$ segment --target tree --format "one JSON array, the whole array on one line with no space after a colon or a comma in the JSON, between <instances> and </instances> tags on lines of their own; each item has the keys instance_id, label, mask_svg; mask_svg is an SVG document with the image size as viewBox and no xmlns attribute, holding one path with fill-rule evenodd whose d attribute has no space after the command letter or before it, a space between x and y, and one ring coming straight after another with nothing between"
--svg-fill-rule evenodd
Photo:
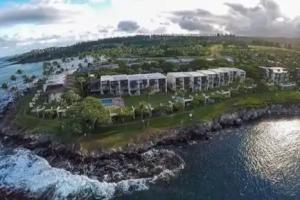
<instances>
[{"instance_id":1,"label":"tree","mask_svg":"<svg viewBox=\"0 0 300 200\"><path fill-rule=\"evenodd\" d=\"M8 88L8 84L7 83L3 83L1 87L2 89L7 90Z\"/></svg>"},{"instance_id":2,"label":"tree","mask_svg":"<svg viewBox=\"0 0 300 200\"><path fill-rule=\"evenodd\" d=\"M23 80L24 83L29 83L31 80L30 79L27 75L24 75L22 76Z\"/></svg>"},{"instance_id":3,"label":"tree","mask_svg":"<svg viewBox=\"0 0 300 200\"><path fill-rule=\"evenodd\" d=\"M20 69L19 68L16 72L16 74L22 74L24 72Z\"/></svg>"},{"instance_id":4,"label":"tree","mask_svg":"<svg viewBox=\"0 0 300 200\"><path fill-rule=\"evenodd\" d=\"M173 112L173 106L171 106L167 104L163 104L161 103L160 105L155 107L153 112L157 115L163 115L168 114Z\"/></svg>"},{"instance_id":5,"label":"tree","mask_svg":"<svg viewBox=\"0 0 300 200\"><path fill-rule=\"evenodd\" d=\"M117 120L124 123L124 122L129 121L134 119L134 113L132 108L124 107L126 108L120 108L122 109L118 110Z\"/></svg>"},{"instance_id":6,"label":"tree","mask_svg":"<svg viewBox=\"0 0 300 200\"><path fill-rule=\"evenodd\" d=\"M67 92L63 94L62 98L66 101L66 103L70 105L76 102L78 102L81 98L79 95L72 90L68 90Z\"/></svg>"},{"instance_id":7,"label":"tree","mask_svg":"<svg viewBox=\"0 0 300 200\"><path fill-rule=\"evenodd\" d=\"M10 79L13 81L16 81L17 77L15 75L11 75Z\"/></svg>"},{"instance_id":8,"label":"tree","mask_svg":"<svg viewBox=\"0 0 300 200\"><path fill-rule=\"evenodd\" d=\"M175 103L174 101L173 108L175 112L176 112L180 111L178 112L184 111L185 107L184 103L180 101L176 101Z\"/></svg>"},{"instance_id":9,"label":"tree","mask_svg":"<svg viewBox=\"0 0 300 200\"><path fill-rule=\"evenodd\" d=\"M77 78L78 83L80 84L81 90L83 93L84 89L84 83L86 83L86 79L83 77L81 76Z\"/></svg>"},{"instance_id":10,"label":"tree","mask_svg":"<svg viewBox=\"0 0 300 200\"><path fill-rule=\"evenodd\" d=\"M152 111L151 110L151 105L144 101L143 101L139 103L136 109L137 114L139 114L140 115L143 120L146 115L150 116Z\"/></svg>"},{"instance_id":11,"label":"tree","mask_svg":"<svg viewBox=\"0 0 300 200\"><path fill-rule=\"evenodd\" d=\"M205 96L202 94L196 94L194 97L192 104L195 106L198 106L206 104L205 103Z\"/></svg>"},{"instance_id":12,"label":"tree","mask_svg":"<svg viewBox=\"0 0 300 200\"><path fill-rule=\"evenodd\" d=\"M86 97L83 101L75 103L71 107L67 112L67 116L69 119L68 123L63 126L68 130L76 128L76 133L81 132L79 133L89 132L89 133L93 131L97 128L110 123L111 121L109 112L103 107L97 98L91 97Z\"/></svg>"}]
</instances>

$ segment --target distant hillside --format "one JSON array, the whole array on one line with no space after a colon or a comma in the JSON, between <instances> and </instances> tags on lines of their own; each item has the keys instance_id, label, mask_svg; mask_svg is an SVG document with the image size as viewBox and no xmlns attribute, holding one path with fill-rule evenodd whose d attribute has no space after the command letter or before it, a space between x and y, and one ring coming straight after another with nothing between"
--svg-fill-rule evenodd
<instances>
[{"instance_id":1,"label":"distant hillside","mask_svg":"<svg viewBox=\"0 0 300 200\"><path fill-rule=\"evenodd\" d=\"M197 45L204 46L217 43L223 43L245 45L252 44L266 46L282 46L292 48L300 48L300 39L268 38L258 38L240 37L232 35L201 36L155 35L153 36L138 36L126 37L110 38L94 41L82 42L71 46L63 47L54 47L45 49L33 50L33 51L16 56L10 59L10 61L21 63L37 62L67 57L77 56L94 53L97 54L105 54L112 57L123 56L149 56L153 57L168 56L179 56L192 55L194 54L185 49L197 47Z\"/></svg>"}]
</instances>

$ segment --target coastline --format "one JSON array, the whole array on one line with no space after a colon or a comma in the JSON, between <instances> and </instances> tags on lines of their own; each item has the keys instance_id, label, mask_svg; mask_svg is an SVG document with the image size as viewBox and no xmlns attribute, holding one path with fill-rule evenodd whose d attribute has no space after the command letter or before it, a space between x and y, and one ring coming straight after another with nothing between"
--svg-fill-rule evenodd
<instances>
[{"instance_id":1,"label":"coastline","mask_svg":"<svg viewBox=\"0 0 300 200\"><path fill-rule=\"evenodd\" d=\"M7 124L0 129L0 142L10 149L23 148L28 149L37 155L47 160L52 167L64 169L74 174L83 175L102 182L112 183L116 183L128 180L135 180L140 179L146 180L149 185L158 181L167 181L178 174L185 168L185 161L176 153L176 146L194 144L204 141L210 140L217 131L228 128L239 127L248 123L263 119L275 117L300 117L300 104L275 104L262 108L246 108L223 114L212 121L168 129L161 135L146 142L117 149L113 149L108 151L99 150L87 153L77 144L64 144L59 142L52 136L42 134L38 135L27 135L23 134L23 130L17 128L9 121L13 115L13 105L10 106L6 113L5 118ZM16 195L17 200L19 195L27 194L19 191L13 192L2 187L4 196ZM10 195L6 195L6 192Z\"/></svg>"},{"instance_id":2,"label":"coastline","mask_svg":"<svg viewBox=\"0 0 300 200\"><path fill-rule=\"evenodd\" d=\"M185 166L184 160L173 151L167 149L173 147L209 140L215 132L224 129L234 127L239 127L249 122L274 117L291 117L300 116L300 104L274 104L276 105L267 106L263 108L246 108L223 114L214 120L202 123L169 129L165 131L161 137L154 138L142 144L131 145L121 149L106 151L100 150L87 153L77 144L62 144L49 135L26 135L22 134L22 130L17 128L11 124L9 119L13 116L13 106L11 105L5 115L4 124L0 132L0 142L11 148L25 148L44 158L49 162L51 166L65 169L75 174L84 175L95 178L100 181L111 182L117 182L132 179L147 179L151 182L166 180L180 172Z\"/></svg>"}]
</instances>

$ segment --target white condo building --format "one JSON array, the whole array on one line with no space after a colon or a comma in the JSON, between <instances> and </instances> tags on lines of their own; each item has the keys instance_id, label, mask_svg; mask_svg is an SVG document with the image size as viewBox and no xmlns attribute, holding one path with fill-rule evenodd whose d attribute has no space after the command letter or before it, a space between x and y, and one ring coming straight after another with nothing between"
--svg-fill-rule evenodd
<instances>
[{"instance_id":1,"label":"white condo building","mask_svg":"<svg viewBox=\"0 0 300 200\"><path fill-rule=\"evenodd\" d=\"M91 83L91 92L95 92L100 93L103 95L113 95L117 96L128 95L139 95L150 92L160 93L166 93L168 88L172 91L185 90L183 91L192 92L205 91L210 89L217 88L223 86L227 86L236 80L244 80L246 77L246 72L243 70L235 68L215 68L217 69L202 70L191 72L170 72L166 76L160 73L141 74L125 75L109 75L103 76L99 79L94 79Z\"/></svg>"},{"instance_id":2,"label":"white condo building","mask_svg":"<svg viewBox=\"0 0 300 200\"><path fill-rule=\"evenodd\" d=\"M289 72L285 69L287 68L277 67L259 67L262 69L262 73L265 80L274 84L277 85L283 84L289 82Z\"/></svg>"},{"instance_id":3,"label":"white condo building","mask_svg":"<svg viewBox=\"0 0 300 200\"><path fill-rule=\"evenodd\" d=\"M200 70L193 72L173 72L167 74L167 80L169 89L173 91L182 90L188 91L192 92L203 91L223 86L227 86L236 80L244 80L246 77L246 71L236 68L216 68L218 69Z\"/></svg>"},{"instance_id":4,"label":"white condo building","mask_svg":"<svg viewBox=\"0 0 300 200\"><path fill-rule=\"evenodd\" d=\"M146 92L162 92L167 93L167 85L166 76L160 73L152 73L148 74L118 75L114 75L102 76L100 80L93 81L93 85L91 89L92 92L99 92L103 95L140 95Z\"/></svg>"}]
</instances>

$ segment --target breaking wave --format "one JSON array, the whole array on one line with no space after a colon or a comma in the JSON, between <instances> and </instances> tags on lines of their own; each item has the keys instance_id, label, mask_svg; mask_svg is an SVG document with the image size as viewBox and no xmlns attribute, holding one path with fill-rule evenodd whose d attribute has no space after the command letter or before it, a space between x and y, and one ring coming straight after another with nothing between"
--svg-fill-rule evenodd
<instances>
[{"instance_id":1,"label":"breaking wave","mask_svg":"<svg viewBox=\"0 0 300 200\"><path fill-rule=\"evenodd\" d=\"M0 187L13 189L16 190L28 192L33 197L38 198L59 200L66 199L110 199L117 195L135 191L147 190L148 188L149 179L135 179L127 180L116 183L99 182L99 181L80 175L75 175L65 170L51 167L46 160L25 149L15 149L17 150L1 151L0 156Z\"/></svg>"}]
</instances>

